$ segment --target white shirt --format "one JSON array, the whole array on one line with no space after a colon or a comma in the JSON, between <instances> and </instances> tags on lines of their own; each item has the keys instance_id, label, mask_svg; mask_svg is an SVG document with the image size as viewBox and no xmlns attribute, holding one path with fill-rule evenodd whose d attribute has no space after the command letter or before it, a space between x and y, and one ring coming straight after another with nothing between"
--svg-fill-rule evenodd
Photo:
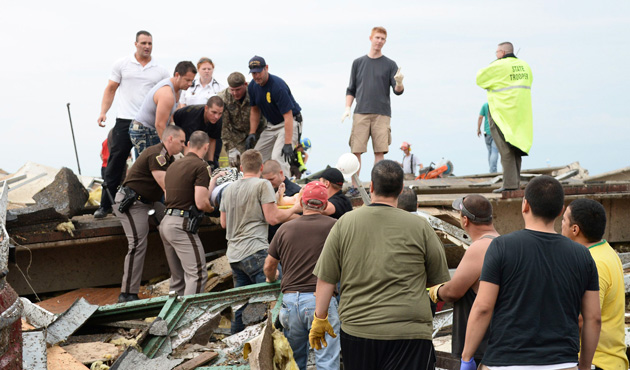
<instances>
[{"instance_id":1,"label":"white shirt","mask_svg":"<svg viewBox=\"0 0 630 370\"><path fill-rule=\"evenodd\" d=\"M170 76L167 70L155 62L153 58L143 67L133 55L119 59L115 62L109 80L120 84L117 91L118 97L117 118L126 119L134 119L141 106L148 91L158 82Z\"/></svg>"},{"instance_id":2,"label":"white shirt","mask_svg":"<svg viewBox=\"0 0 630 370\"><path fill-rule=\"evenodd\" d=\"M179 103L187 105L194 105L201 104L205 105L210 97L214 96L219 92L225 89L225 87L213 78L211 82L204 87L203 87L198 78L194 82L194 86L192 86L183 92L181 95Z\"/></svg>"},{"instance_id":3,"label":"white shirt","mask_svg":"<svg viewBox=\"0 0 630 370\"><path fill-rule=\"evenodd\" d=\"M402 162L403 166L403 172L406 174L415 174L416 172L417 161L415 157L411 152L409 156L404 156Z\"/></svg>"}]
</instances>

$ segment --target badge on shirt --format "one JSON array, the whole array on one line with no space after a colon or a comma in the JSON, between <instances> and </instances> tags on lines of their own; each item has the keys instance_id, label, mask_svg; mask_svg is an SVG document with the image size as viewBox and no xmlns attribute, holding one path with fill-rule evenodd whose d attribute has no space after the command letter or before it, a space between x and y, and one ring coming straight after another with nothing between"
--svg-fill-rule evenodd
<instances>
[{"instance_id":1,"label":"badge on shirt","mask_svg":"<svg viewBox=\"0 0 630 370\"><path fill-rule=\"evenodd\" d=\"M266 97L268 103L271 103L271 96L270 92L267 92Z\"/></svg>"},{"instance_id":2,"label":"badge on shirt","mask_svg":"<svg viewBox=\"0 0 630 370\"><path fill-rule=\"evenodd\" d=\"M211 176L212 178L212 170L210 166L207 166L207 170L210 178Z\"/></svg>"},{"instance_id":3,"label":"badge on shirt","mask_svg":"<svg viewBox=\"0 0 630 370\"><path fill-rule=\"evenodd\" d=\"M159 165L161 166L165 166L167 162L167 160L165 156L161 154L157 156L156 155L156 159Z\"/></svg>"}]
</instances>

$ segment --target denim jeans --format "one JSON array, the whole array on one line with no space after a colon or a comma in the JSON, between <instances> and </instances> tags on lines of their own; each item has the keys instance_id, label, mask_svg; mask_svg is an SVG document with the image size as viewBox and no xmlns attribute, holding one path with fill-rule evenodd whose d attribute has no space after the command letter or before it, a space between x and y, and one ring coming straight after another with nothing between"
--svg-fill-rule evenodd
<instances>
[{"instance_id":1,"label":"denim jeans","mask_svg":"<svg viewBox=\"0 0 630 370\"><path fill-rule=\"evenodd\" d=\"M234 288L265 282L266 278L263 271L264 263L267 256L267 249L263 249L238 262L230 263L233 274ZM242 331L245 327L242 321L242 313L246 306L245 304L244 306L237 310L235 313L231 328L231 333L234 334Z\"/></svg>"},{"instance_id":2,"label":"denim jeans","mask_svg":"<svg viewBox=\"0 0 630 370\"><path fill-rule=\"evenodd\" d=\"M283 327L285 337L287 338L292 349L294 358L300 370L306 370L308 356L309 342L308 338L312 323L315 310L315 297L314 293L288 293L283 295L283 300L282 307L279 314L279 319ZM340 323L337 308L337 300L333 298L330 302L328 313L328 320L337 336L337 338L326 336L327 347L315 351L316 361L316 366L318 370L339 369L340 365Z\"/></svg>"},{"instance_id":3,"label":"denim jeans","mask_svg":"<svg viewBox=\"0 0 630 370\"><path fill-rule=\"evenodd\" d=\"M488 152L488 157L489 169L490 173L497 173L497 165L499 153L498 154L498 149L491 135L487 134L483 134Z\"/></svg>"},{"instance_id":4,"label":"denim jeans","mask_svg":"<svg viewBox=\"0 0 630 370\"><path fill-rule=\"evenodd\" d=\"M160 139L155 129L143 126L135 121L133 121L129 128L129 136L131 141L133 145L136 150L137 155L139 155L147 148L151 146L156 145L160 143Z\"/></svg>"}]
</instances>

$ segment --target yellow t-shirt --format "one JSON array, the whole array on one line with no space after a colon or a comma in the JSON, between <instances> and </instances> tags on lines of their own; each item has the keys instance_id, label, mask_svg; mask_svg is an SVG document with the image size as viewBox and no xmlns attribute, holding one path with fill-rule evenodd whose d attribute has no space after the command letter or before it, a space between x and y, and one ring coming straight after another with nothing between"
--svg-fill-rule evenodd
<instances>
[{"instance_id":1,"label":"yellow t-shirt","mask_svg":"<svg viewBox=\"0 0 630 370\"><path fill-rule=\"evenodd\" d=\"M593 245L589 249L598 269L600 290L601 326L600 339L592 363L601 369L612 370L620 369L627 370L629 366L626 355L625 336L625 323L624 319L625 309L625 288L622 264L617 254L605 240L600 243Z\"/></svg>"}]
</instances>

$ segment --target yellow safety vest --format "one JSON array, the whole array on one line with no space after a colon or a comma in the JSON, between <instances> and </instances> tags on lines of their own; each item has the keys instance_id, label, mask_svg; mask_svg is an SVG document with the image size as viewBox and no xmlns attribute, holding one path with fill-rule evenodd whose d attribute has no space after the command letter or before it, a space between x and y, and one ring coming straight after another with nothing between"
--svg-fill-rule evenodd
<instances>
[{"instance_id":1,"label":"yellow safety vest","mask_svg":"<svg viewBox=\"0 0 630 370\"><path fill-rule=\"evenodd\" d=\"M478 71L476 79L477 85L487 90L487 97L492 118L503 134L507 142L521 150L525 153L529 153L533 140L533 120L531 102L531 86L533 79L532 71L527 63L514 57L507 57L492 62L489 66Z\"/></svg>"}]
</instances>

